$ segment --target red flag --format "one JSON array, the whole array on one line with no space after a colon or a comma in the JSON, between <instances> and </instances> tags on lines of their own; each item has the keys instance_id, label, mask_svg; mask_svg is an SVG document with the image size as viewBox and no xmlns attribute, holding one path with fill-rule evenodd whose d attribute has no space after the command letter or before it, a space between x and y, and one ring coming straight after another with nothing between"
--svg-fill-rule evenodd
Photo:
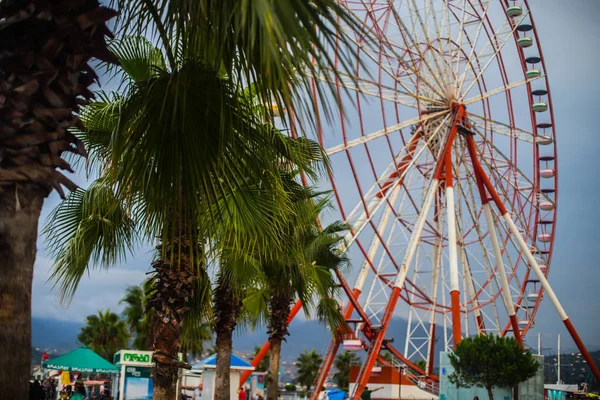
<instances>
[{"instance_id":1,"label":"red flag","mask_svg":"<svg viewBox=\"0 0 600 400\"><path fill-rule=\"evenodd\" d=\"M45 362L46 361L50 358L49 357L48 353L44 352L43 351L42 358Z\"/></svg>"}]
</instances>

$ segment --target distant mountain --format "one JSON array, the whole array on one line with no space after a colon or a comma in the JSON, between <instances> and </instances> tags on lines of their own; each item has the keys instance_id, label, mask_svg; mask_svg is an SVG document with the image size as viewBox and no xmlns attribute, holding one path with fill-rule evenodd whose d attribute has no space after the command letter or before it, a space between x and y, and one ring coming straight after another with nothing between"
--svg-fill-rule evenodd
<instances>
[{"instance_id":1,"label":"distant mountain","mask_svg":"<svg viewBox=\"0 0 600 400\"><path fill-rule=\"evenodd\" d=\"M79 346L77 339L80 329L83 325L83 322L62 321L60 320L32 317L32 347L53 352L63 353L67 351L72 350Z\"/></svg>"}]
</instances>

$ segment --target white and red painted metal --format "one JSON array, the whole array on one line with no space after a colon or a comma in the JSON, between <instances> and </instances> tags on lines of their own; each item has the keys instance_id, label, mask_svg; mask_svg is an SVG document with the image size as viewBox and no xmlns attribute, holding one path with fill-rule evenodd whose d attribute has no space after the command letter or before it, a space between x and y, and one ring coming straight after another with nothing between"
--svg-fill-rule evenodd
<instances>
[{"instance_id":1,"label":"white and red painted metal","mask_svg":"<svg viewBox=\"0 0 600 400\"><path fill-rule=\"evenodd\" d=\"M335 82L342 106L339 116L333 123L316 112L317 137L331 158L328 185L337 204L338 216L352 227L340 251L349 251L352 260L362 259L353 288L339 271L337 277L347 299L343 314L348 323L339 328L325 355L312 395L315 400L328 375L345 337L354 350L363 349L367 352L352 398L359 398L383 349L392 353L395 364L408 365L415 378L434 383L439 379L434 374L436 343L441 339L440 349L451 350L465 335L493 333L512 336L523 344L543 298L549 298L598 380L600 375L548 281L556 233L558 167L553 103L540 41L528 1L484 0L369 0L359 1L343 0L339 3L363 21L366 35L354 37L355 52L363 63L357 63L355 76L316 76L312 79ZM409 317L403 352L394 346L391 339L399 339L398 333L387 330L395 316ZM267 342L253 362L256 366L269 349ZM509 60L519 60L522 71L506 67ZM290 322L302 306L298 302L291 311ZM424 371L415 363L420 358L427 362ZM351 106L344 98L355 93ZM340 129L341 135L323 133ZM337 56L343 49L333 48Z\"/></svg>"}]
</instances>

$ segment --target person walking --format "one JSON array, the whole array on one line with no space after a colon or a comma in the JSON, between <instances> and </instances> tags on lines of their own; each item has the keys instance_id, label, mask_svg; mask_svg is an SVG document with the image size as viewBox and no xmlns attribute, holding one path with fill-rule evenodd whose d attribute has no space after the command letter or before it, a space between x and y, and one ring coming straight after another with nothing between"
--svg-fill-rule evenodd
<instances>
[{"instance_id":1,"label":"person walking","mask_svg":"<svg viewBox=\"0 0 600 400\"><path fill-rule=\"evenodd\" d=\"M367 386L361 395L361 400L371 400L371 397L372 393L384 388L383 386L370 390Z\"/></svg>"}]
</instances>

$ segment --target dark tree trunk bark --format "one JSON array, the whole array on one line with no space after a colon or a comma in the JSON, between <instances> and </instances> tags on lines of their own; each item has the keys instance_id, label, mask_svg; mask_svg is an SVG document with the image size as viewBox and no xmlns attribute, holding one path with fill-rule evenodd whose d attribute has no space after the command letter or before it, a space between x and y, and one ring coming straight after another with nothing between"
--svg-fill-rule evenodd
<instances>
[{"instance_id":1,"label":"dark tree trunk bark","mask_svg":"<svg viewBox=\"0 0 600 400\"><path fill-rule=\"evenodd\" d=\"M164 259L160 258L153 263L155 272L152 278L154 287L147 306L155 313L152 319L155 327L152 335L153 343L153 359L155 366L152 373L154 386L153 393L153 400L175 400L177 396L176 387L180 368L188 369L192 368L186 363L178 360L183 319L188 307L188 303L193 296L195 276L191 269L189 258L185 255L185 250L177 256L178 260L178 267L173 267L170 262L171 249L177 247L177 239L172 242L165 246L166 250ZM184 247L189 242L180 237Z\"/></svg>"},{"instance_id":2,"label":"dark tree trunk bark","mask_svg":"<svg viewBox=\"0 0 600 400\"><path fill-rule=\"evenodd\" d=\"M269 341L271 346L270 351L271 351L269 369L269 373L267 385L267 400L277 400L279 397L279 374L281 347L282 343L285 339L285 336L289 335L288 326L288 317L291 308L292 298L289 293L284 291L283 293L272 293L269 306L270 310L269 321L268 325L269 331Z\"/></svg>"},{"instance_id":3,"label":"dark tree trunk bark","mask_svg":"<svg viewBox=\"0 0 600 400\"><path fill-rule=\"evenodd\" d=\"M232 352L232 337L236 324L237 318L242 306L242 303L239 296L228 280L220 276L214 293L216 334L216 349L217 353L216 362L215 379L214 400L230 400L230 359Z\"/></svg>"},{"instance_id":4,"label":"dark tree trunk bark","mask_svg":"<svg viewBox=\"0 0 600 400\"><path fill-rule=\"evenodd\" d=\"M228 329L217 329L216 344L217 355L215 377L215 385L214 400L230 400L230 387L231 383L230 376L230 359L232 352L232 332Z\"/></svg>"},{"instance_id":5,"label":"dark tree trunk bark","mask_svg":"<svg viewBox=\"0 0 600 400\"><path fill-rule=\"evenodd\" d=\"M492 387L486 387L488 394L489 400L494 400L493 391L492 392Z\"/></svg>"},{"instance_id":6,"label":"dark tree trunk bark","mask_svg":"<svg viewBox=\"0 0 600 400\"><path fill-rule=\"evenodd\" d=\"M271 351L269 367L269 373L267 387L267 400L277 400L279 397L279 371L280 361L281 347L282 341L279 337L270 339L270 351Z\"/></svg>"},{"instance_id":7,"label":"dark tree trunk bark","mask_svg":"<svg viewBox=\"0 0 600 400\"><path fill-rule=\"evenodd\" d=\"M33 271L36 254L36 245L38 233L38 221L44 199L49 192L36 185L8 185L0 188L0 386L0 398L27 399L29 395L29 385L31 350L31 302Z\"/></svg>"}]
</instances>

